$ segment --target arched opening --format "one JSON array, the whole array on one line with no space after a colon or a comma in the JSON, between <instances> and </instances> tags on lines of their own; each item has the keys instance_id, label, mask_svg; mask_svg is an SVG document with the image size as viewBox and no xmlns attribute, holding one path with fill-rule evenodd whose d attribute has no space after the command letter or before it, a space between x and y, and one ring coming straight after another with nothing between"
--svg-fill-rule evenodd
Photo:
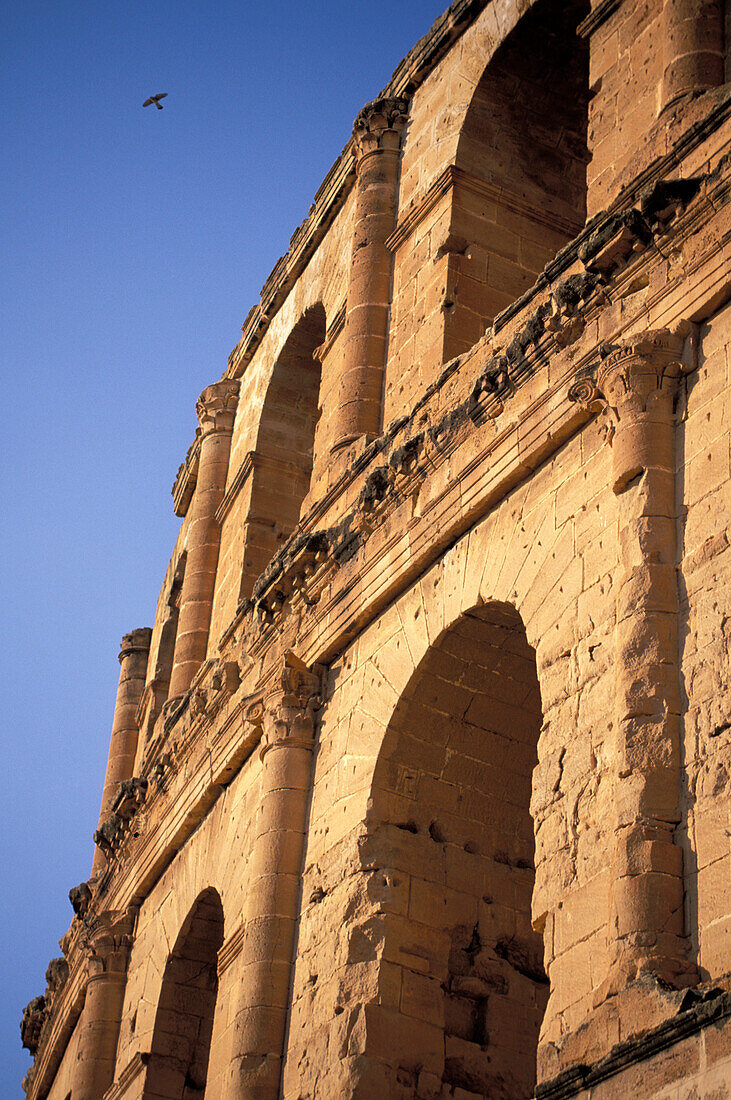
<instances>
[{"instance_id":1,"label":"arched opening","mask_svg":"<svg viewBox=\"0 0 731 1100\"><path fill-rule=\"evenodd\" d=\"M543 967L543 941L531 925L531 901L534 879L534 841L530 805L532 777L542 719L534 650L529 645L520 616L512 606L493 603L465 613L432 644L409 681L386 732L373 779L369 831L384 838L378 849L389 853L390 888L397 905L386 905L383 917L383 958L389 960L389 985L399 987L398 1010L374 1007L382 1015L369 1043L369 1056L420 1095L420 1074L428 1073L445 1088L505 1100L533 1095L538 1037L548 997L548 983Z\"/></svg>"},{"instance_id":2,"label":"arched opening","mask_svg":"<svg viewBox=\"0 0 731 1100\"><path fill-rule=\"evenodd\" d=\"M139 715L139 727L138 756L135 768L136 773L143 757L152 739L155 725L168 696L177 639L180 601L187 557L184 550L176 564L167 594L164 598L163 615L156 651L153 651L152 662L153 674L146 684L141 703Z\"/></svg>"},{"instance_id":3,"label":"arched opening","mask_svg":"<svg viewBox=\"0 0 731 1100\"><path fill-rule=\"evenodd\" d=\"M586 220L586 189L588 105L588 43L576 35L576 28L589 9L587 0L538 0L490 60L472 96L459 139L447 261L444 361L472 346L498 313L528 289L549 260L580 231Z\"/></svg>"},{"instance_id":4,"label":"arched opening","mask_svg":"<svg viewBox=\"0 0 731 1100\"><path fill-rule=\"evenodd\" d=\"M320 415L321 364L315 352L325 342L326 318L323 306L319 303L305 312L293 329L275 365L262 408L255 451L249 456L252 464L250 499L244 533L244 562L240 596L249 596L255 582L279 547L290 535L299 521L303 501L309 490L314 458L316 431Z\"/></svg>"},{"instance_id":5,"label":"arched opening","mask_svg":"<svg viewBox=\"0 0 731 1100\"><path fill-rule=\"evenodd\" d=\"M213 889L206 889L198 898L184 923L165 969L155 1022L143 1096L143 1100L191 1100L205 1096L205 1091L218 985L217 970L217 954L223 942L223 911L218 893Z\"/></svg>"}]
</instances>

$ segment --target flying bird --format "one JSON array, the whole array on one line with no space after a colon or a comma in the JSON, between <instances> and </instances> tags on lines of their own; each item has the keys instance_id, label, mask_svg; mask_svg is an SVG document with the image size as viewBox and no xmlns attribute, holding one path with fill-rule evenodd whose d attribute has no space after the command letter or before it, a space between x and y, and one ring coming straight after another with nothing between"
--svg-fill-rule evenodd
<instances>
[{"instance_id":1,"label":"flying bird","mask_svg":"<svg viewBox=\"0 0 731 1100\"><path fill-rule=\"evenodd\" d=\"M167 93L159 93L155 95L150 97L143 103L143 107L146 107L154 103L158 110L162 110L163 108L162 104L159 101L167 96Z\"/></svg>"}]
</instances>

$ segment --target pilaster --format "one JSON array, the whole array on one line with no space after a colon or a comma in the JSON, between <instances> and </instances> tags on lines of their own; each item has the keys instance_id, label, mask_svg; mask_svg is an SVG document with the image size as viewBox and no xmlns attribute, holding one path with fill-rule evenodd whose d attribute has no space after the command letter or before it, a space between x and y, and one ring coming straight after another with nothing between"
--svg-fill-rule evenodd
<instances>
[{"instance_id":1,"label":"pilaster","mask_svg":"<svg viewBox=\"0 0 731 1100\"><path fill-rule=\"evenodd\" d=\"M290 652L277 682L264 694L263 703L250 710L249 721L261 729L261 795L252 854L244 941L240 962L240 999L235 1020L229 1094L239 1100L278 1100L295 938L300 903L301 875L315 733L315 714L319 705L320 678Z\"/></svg>"},{"instance_id":2,"label":"pilaster","mask_svg":"<svg viewBox=\"0 0 731 1100\"><path fill-rule=\"evenodd\" d=\"M611 969L597 996L597 1004L644 974L652 974L676 988L698 980L690 962L684 924L683 855L674 835L681 818L681 752L675 480L675 395L681 371L682 340L664 329L635 336L610 352L597 369L595 386L587 379L574 388L572 397L601 406L611 457L611 485L619 504L619 568L616 584L614 755L615 846L613 851L608 936Z\"/></svg>"},{"instance_id":3,"label":"pilaster","mask_svg":"<svg viewBox=\"0 0 731 1100\"><path fill-rule=\"evenodd\" d=\"M225 379L206 388L199 397L196 407L200 428L200 452L196 487L189 507L185 573L183 577L174 661L170 680L169 699L174 699L186 693L206 656L220 541L220 527L216 514L224 496L228 467L231 439L238 400L239 381Z\"/></svg>"},{"instance_id":4,"label":"pilaster","mask_svg":"<svg viewBox=\"0 0 731 1100\"><path fill-rule=\"evenodd\" d=\"M79 1024L79 1043L72 1090L74 1100L99 1100L113 1082L128 965L137 910L130 908L122 912L112 911L88 918L82 942L87 959L88 977L84 1006Z\"/></svg>"},{"instance_id":5,"label":"pilaster","mask_svg":"<svg viewBox=\"0 0 731 1100\"><path fill-rule=\"evenodd\" d=\"M356 119L353 132L356 160L356 188L354 234L349 274L344 338L345 356L334 422L333 450L339 449L365 434L376 434L380 431L383 377L386 354L391 290L392 256L385 243L396 226L401 141L407 117L408 103L402 96L376 100L366 105Z\"/></svg>"},{"instance_id":6,"label":"pilaster","mask_svg":"<svg viewBox=\"0 0 731 1100\"><path fill-rule=\"evenodd\" d=\"M133 773L138 736L137 713L144 688L152 633L150 628L139 628L123 636L119 655L120 671L106 773L102 795L98 829L102 827L110 813L111 804L119 783L130 778ZM101 849L96 847L92 867L92 876L103 869L105 858Z\"/></svg>"},{"instance_id":7,"label":"pilaster","mask_svg":"<svg viewBox=\"0 0 731 1100\"><path fill-rule=\"evenodd\" d=\"M723 49L724 37L722 0L664 0L662 13L663 29L663 74L661 94L661 110L667 110L683 97L697 94L724 83L724 62Z\"/></svg>"}]
</instances>

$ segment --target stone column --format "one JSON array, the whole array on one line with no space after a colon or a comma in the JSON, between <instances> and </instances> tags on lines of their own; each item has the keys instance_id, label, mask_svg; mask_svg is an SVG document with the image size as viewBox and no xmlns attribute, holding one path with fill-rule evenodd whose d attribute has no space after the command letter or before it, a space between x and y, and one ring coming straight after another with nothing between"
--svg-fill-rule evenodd
<instances>
[{"instance_id":1,"label":"stone column","mask_svg":"<svg viewBox=\"0 0 731 1100\"><path fill-rule=\"evenodd\" d=\"M74 1100L100 1100L113 1081L125 990L127 970L136 910L130 909L123 912L110 912L94 918L90 923L86 936L89 972L84 1005L79 1023L79 1042L76 1062L73 1070L72 1093Z\"/></svg>"},{"instance_id":2,"label":"stone column","mask_svg":"<svg viewBox=\"0 0 731 1100\"><path fill-rule=\"evenodd\" d=\"M196 408L200 426L200 451L197 481L188 513L185 574L183 578L173 667L170 680L169 701L179 697L188 690L195 675L206 657L220 542L220 527L215 515L225 492L232 432L238 400L239 382L235 380L223 380L206 388L198 400Z\"/></svg>"},{"instance_id":3,"label":"stone column","mask_svg":"<svg viewBox=\"0 0 731 1100\"><path fill-rule=\"evenodd\" d=\"M630 339L604 359L597 372L597 394L603 406L612 456L612 487L619 503L619 567L616 579L616 707L614 715L616 838L613 857L609 928L610 971L597 1000L619 991L641 974L651 972L675 987L694 983L696 975L689 959L684 924L683 854L674 834L681 817L682 774L679 663L675 477L675 396L681 369L682 340L661 329Z\"/></svg>"},{"instance_id":4,"label":"stone column","mask_svg":"<svg viewBox=\"0 0 731 1100\"><path fill-rule=\"evenodd\" d=\"M139 628L123 636L119 655L120 671L106 773L102 795L99 822L99 829L109 815L111 802L116 792L117 784L132 777L138 740L137 711L145 683L151 636L151 628ZM101 849L96 847L92 867L92 875L97 874L104 866L105 858Z\"/></svg>"},{"instance_id":5,"label":"stone column","mask_svg":"<svg viewBox=\"0 0 731 1100\"><path fill-rule=\"evenodd\" d=\"M225 1095L238 1100L278 1100L288 1012L296 926L299 914L302 863L314 744L314 716L319 703L320 680L292 654L288 654L280 682L265 696L263 706L249 719L262 725L261 757L262 761L261 794L250 866L245 932L240 973L240 998L234 1022L230 1088Z\"/></svg>"},{"instance_id":6,"label":"stone column","mask_svg":"<svg viewBox=\"0 0 731 1100\"><path fill-rule=\"evenodd\" d=\"M661 109L665 110L682 97L702 92L724 83L723 26L723 0L664 0L662 15L663 25L663 74L661 94Z\"/></svg>"},{"instance_id":7,"label":"stone column","mask_svg":"<svg viewBox=\"0 0 731 1100\"><path fill-rule=\"evenodd\" d=\"M408 103L406 99L399 97L377 100L365 106L356 119L353 130L357 172L353 244L348 284L344 338L345 350L343 370L333 424L333 450L339 449L366 433L377 434L381 431L382 394L391 298L392 256L385 244L396 225L400 150Z\"/></svg>"}]
</instances>

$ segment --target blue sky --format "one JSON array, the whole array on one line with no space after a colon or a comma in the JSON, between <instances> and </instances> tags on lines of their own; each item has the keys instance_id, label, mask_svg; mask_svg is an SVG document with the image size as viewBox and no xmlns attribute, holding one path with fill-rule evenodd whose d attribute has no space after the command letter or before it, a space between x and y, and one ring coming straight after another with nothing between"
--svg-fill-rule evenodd
<instances>
[{"instance_id":1,"label":"blue sky","mask_svg":"<svg viewBox=\"0 0 731 1100\"><path fill-rule=\"evenodd\" d=\"M173 513L169 487L195 431L194 401L202 388L222 374L246 313L349 134L355 114L385 84L397 63L446 6L446 0L299 0L25 0L0 11L3 173L0 179L0 374L5 401L0 560L3 653L0 686L9 755L0 832L4 902L0 910L0 1095L17 1096L30 1059L20 1046L18 1025L23 1004L45 990L44 971L72 917L68 889L88 877L118 674L117 653L122 633L152 623L157 593L179 524ZM144 97L166 90L165 110L141 109Z\"/></svg>"}]
</instances>

